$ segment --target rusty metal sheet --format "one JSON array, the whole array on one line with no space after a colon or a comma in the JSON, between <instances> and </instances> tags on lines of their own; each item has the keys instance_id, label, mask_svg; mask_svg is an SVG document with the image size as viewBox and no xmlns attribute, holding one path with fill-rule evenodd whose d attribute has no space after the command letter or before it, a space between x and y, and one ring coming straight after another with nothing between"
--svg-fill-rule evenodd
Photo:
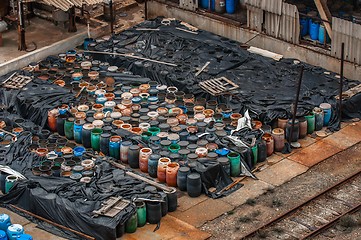
<instances>
[{"instance_id":1,"label":"rusty metal sheet","mask_svg":"<svg viewBox=\"0 0 361 240\"><path fill-rule=\"evenodd\" d=\"M243 2L247 5L259 8L261 8L261 1L263 0L246 0Z\"/></svg>"},{"instance_id":2,"label":"rusty metal sheet","mask_svg":"<svg viewBox=\"0 0 361 240\"><path fill-rule=\"evenodd\" d=\"M283 14L282 13L283 0L262 0L260 8L268 12L273 13L279 15Z\"/></svg>"},{"instance_id":3,"label":"rusty metal sheet","mask_svg":"<svg viewBox=\"0 0 361 240\"><path fill-rule=\"evenodd\" d=\"M91 5L103 3L103 0L41 0L44 4L49 5L62 10L65 11L67 11L74 6L77 7L81 7L82 5L89 6Z\"/></svg>"},{"instance_id":4,"label":"rusty metal sheet","mask_svg":"<svg viewBox=\"0 0 361 240\"><path fill-rule=\"evenodd\" d=\"M345 42L345 60L349 61L354 63L361 64L361 25L345 20L334 17L332 19L332 24L333 32L332 30L333 37L332 35L331 50L331 55L341 59L341 44Z\"/></svg>"},{"instance_id":5,"label":"rusty metal sheet","mask_svg":"<svg viewBox=\"0 0 361 240\"><path fill-rule=\"evenodd\" d=\"M259 8L250 6L247 6L247 27L253 30L255 30L259 32L262 32L263 16L263 10Z\"/></svg>"}]
</instances>

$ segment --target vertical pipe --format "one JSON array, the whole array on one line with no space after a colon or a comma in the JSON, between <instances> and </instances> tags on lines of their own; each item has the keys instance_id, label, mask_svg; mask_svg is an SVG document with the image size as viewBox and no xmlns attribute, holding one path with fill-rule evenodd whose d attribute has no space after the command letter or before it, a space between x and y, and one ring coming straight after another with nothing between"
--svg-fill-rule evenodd
<instances>
[{"instance_id":1,"label":"vertical pipe","mask_svg":"<svg viewBox=\"0 0 361 240\"><path fill-rule=\"evenodd\" d=\"M339 116L340 120L339 123L339 127L341 127L342 113L342 97L343 87L344 69L344 51L345 45L342 41L341 50L341 58L340 75L340 81L339 98Z\"/></svg>"},{"instance_id":2,"label":"vertical pipe","mask_svg":"<svg viewBox=\"0 0 361 240\"><path fill-rule=\"evenodd\" d=\"M144 16L145 20L148 20L148 11L147 0L145 0L145 4L144 2L145 6L144 11Z\"/></svg>"},{"instance_id":3,"label":"vertical pipe","mask_svg":"<svg viewBox=\"0 0 361 240\"><path fill-rule=\"evenodd\" d=\"M114 1L110 0L109 4L110 12L110 20L111 34L113 37L114 31L114 19L113 6L113 2Z\"/></svg>"},{"instance_id":4,"label":"vertical pipe","mask_svg":"<svg viewBox=\"0 0 361 240\"><path fill-rule=\"evenodd\" d=\"M291 143L291 141L293 134L295 118L296 118L298 104L300 91L301 90L301 86L303 75L304 67L302 64L301 67L299 79L298 83L296 97L293 112L292 121L291 130L289 136L288 142Z\"/></svg>"}]
</instances>

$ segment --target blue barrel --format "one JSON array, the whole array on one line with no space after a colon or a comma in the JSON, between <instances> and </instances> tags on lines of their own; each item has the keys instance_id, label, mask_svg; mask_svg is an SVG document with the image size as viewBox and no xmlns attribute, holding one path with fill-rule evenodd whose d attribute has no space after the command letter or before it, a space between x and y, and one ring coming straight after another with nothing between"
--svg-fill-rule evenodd
<instances>
[{"instance_id":1,"label":"blue barrel","mask_svg":"<svg viewBox=\"0 0 361 240\"><path fill-rule=\"evenodd\" d=\"M319 34L319 32L320 24L316 22L310 22L309 30L310 38L313 40L318 40Z\"/></svg>"},{"instance_id":2,"label":"blue barrel","mask_svg":"<svg viewBox=\"0 0 361 240\"><path fill-rule=\"evenodd\" d=\"M23 235L19 235L21 236L16 239L18 240L33 240L33 237L31 235L27 234L21 234Z\"/></svg>"},{"instance_id":3,"label":"blue barrel","mask_svg":"<svg viewBox=\"0 0 361 240\"><path fill-rule=\"evenodd\" d=\"M148 159L148 173L151 177L156 178L157 176L158 161L161 157L160 155L156 154L151 154Z\"/></svg>"},{"instance_id":4,"label":"blue barrel","mask_svg":"<svg viewBox=\"0 0 361 240\"><path fill-rule=\"evenodd\" d=\"M5 231L6 231L11 224L11 220L9 215L5 214L0 214L0 230Z\"/></svg>"},{"instance_id":5,"label":"blue barrel","mask_svg":"<svg viewBox=\"0 0 361 240\"><path fill-rule=\"evenodd\" d=\"M330 42L330 39L328 34L324 26L322 25L320 25L319 30L319 34L318 38L321 44L323 44L326 42L324 41L329 42ZM326 35L326 39L325 41L325 37Z\"/></svg>"},{"instance_id":6,"label":"blue barrel","mask_svg":"<svg viewBox=\"0 0 361 240\"><path fill-rule=\"evenodd\" d=\"M209 7L209 0L201 0L200 3L201 8L203 8L208 9Z\"/></svg>"},{"instance_id":7,"label":"blue barrel","mask_svg":"<svg viewBox=\"0 0 361 240\"><path fill-rule=\"evenodd\" d=\"M22 226L23 225L17 224L12 224L14 225L10 225L7 230L7 235L9 240L17 240L17 238L21 236L24 232L24 230Z\"/></svg>"},{"instance_id":8,"label":"blue barrel","mask_svg":"<svg viewBox=\"0 0 361 240\"><path fill-rule=\"evenodd\" d=\"M95 40L92 38L85 38L84 41L84 46L83 44L84 50L88 50L88 45L91 43L95 43Z\"/></svg>"},{"instance_id":9,"label":"blue barrel","mask_svg":"<svg viewBox=\"0 0 361 240\"><path fill-rule=\"evenodd\" d=\"M301 18L300 21L301 28L301 32L300 32L302 37L307 35L309 30L309 20L306 18Z\"/></svg>"},{"instance_id":10,"label":"blue barrel","mask_svg":"<svg viewBox=\"0 0 361 240\"><path fill-rule=\"evenodd\" d=\"M6 232L2 230L0 230L0 240L8 240L8 238Z\"/></svg>"},{"instance_id":11,"label":"blue barrel","mask_svg":"<svg viewBox=\"0 0 361 240\"><path fill-rule=\"evenodd\" d=\"M324 114L323 123L324 126L328 126L331 119L332 113L332 106L328 103L322 103L321 105L320 103L320 108L322 109Z\"/></svg>"},{"instance_id":12,"label":"blue barrel","mask_svg":"<svg viewBox=\"0 0 361 240\"><path fill-rule=\"evenodd\" d=\"M76 120L74 124L74 129L73 127L74 134L74 138L75 142L81 144L82 142L82 132L83 124L86 122L82 120Z\"/></svg>"},{"instance_id":13,"label":"blue barrel","mask_svg":"<svg viewBox=\"0 0 361 240\"><path fill-rule=\"evenodd\" d=\"M234 0L226 0L226 12L230 14L236 13L235 12L236 4L236 1Z\"/></svg>"},{"instance_id":14,"label":"blue barrel","mask_svg":"<svg viewBox=\"0 0 361 240\"><path fill-rule=\"evenodd\" d=\"M109 156L110 156L118 160L120 160L120 152L121 138L118 136L114 136L110 138L109 145Z\"/></svg>"},{"instance_id":15,"label":"blue barrel","mask_svg":"<svg viewBox=\"0 0 361 240\"><path fill-rule=\"evenodd\" d=\"M215 0L211 0L211 11L215 11Z\"/></svg>"},{"instance_id":16,"label":"blue barrel","mask_svg":"<svg viewBox=\"0 0 361 240\"><path fill-rule=\"evenodd\" d=\"M81 157L86 151L86 149L82 146L78 146L74 148L73 153L75 157Z\"/></svg>"}]
</instances>

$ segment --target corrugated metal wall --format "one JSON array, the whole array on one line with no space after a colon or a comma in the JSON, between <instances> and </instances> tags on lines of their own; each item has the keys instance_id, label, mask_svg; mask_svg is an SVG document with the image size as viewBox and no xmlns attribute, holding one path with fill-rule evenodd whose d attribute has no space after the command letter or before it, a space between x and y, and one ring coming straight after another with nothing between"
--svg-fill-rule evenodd
<instances>
[{"instance_id":1,"label":"corrugated metal wall","mask_svg":"<svg viewBox=\"0 0 361 240\"><path fill-rule=\"evenodd\" d=\"M332 34L331 51L331 55L341 59L341 47L343 41L345 44L345 60L359 64L361 64L361 25L345 20L334 17L332 19Z\"/></svg>"},{"instance_id":2,"label":"corrugated metal wall","mask_svg":"<svg viewBox=\"0 0 361 240\"><path fill-rule=\"evenodd\" d=\"M293 5L285 3L281 0L244 0L247 6L248 12L247 25L250 29L255 30L259 32L264 32L269 35L295 44L299 44L299 36L300 30L299 15L297 7Z\"/></svg>"}]
</instances>

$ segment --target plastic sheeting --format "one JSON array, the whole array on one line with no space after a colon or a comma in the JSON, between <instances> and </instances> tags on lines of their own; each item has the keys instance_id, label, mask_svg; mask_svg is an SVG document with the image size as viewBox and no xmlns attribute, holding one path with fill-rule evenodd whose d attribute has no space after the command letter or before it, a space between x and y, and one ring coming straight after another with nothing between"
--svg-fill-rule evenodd
<instances>
[{"instance_id":1,"label":"plastic sheeting","mask_svg":"<svg viewBox=\"0 0 361 240\"><path fill-rule=\"evenodd\" d=\"M268 124L280 117L291 117L291 106L295 100L300 64L304 65L304 73L297 115L304 115L323 102L329 102L336 111L337 107L334 97L339 92L339 79L334 73L330 73L324 69L296 61L292 59L284 59L276 61L251 53L241 48L237 42L200 30L195 34L182 31L175 28L186 28L177 21L171 21L170 25L162 25L162 17L154 20L144 22L115 36L108 41L101 42L91 50L100 51L115 51L119 53L133 53L138 56L171 63L179 65L175 67L118 56L114 58L108 55L94 54L95 58L107 61L120 67L125 67L136 74L156 80L164 84L174 85L186 92L190 92L208 99L213 98L198 87L198 82L209 79L224 76L238 84L240 88L238 92L233 95L231 100L219 96L219 102L229 102L234 112L244 113L245 109L249 109L253 118L257 118ZM360 82L345 79L344 90L349 89ZM211 62L205 71L196 78L195 74L207 61ZM332 118L331 129L337 129L339 119L337 115ZM159 29L156 31L148 31L136 30L140 28Z\"/></svg>"}]
</instances>

